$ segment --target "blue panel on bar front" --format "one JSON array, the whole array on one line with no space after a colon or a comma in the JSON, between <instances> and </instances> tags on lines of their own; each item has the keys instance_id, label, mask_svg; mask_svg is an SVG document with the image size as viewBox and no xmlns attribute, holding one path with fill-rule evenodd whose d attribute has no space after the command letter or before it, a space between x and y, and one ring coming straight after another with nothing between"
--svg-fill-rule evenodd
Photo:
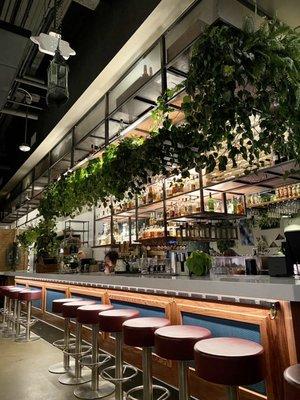
<instances>
[{"instance_id":1,"label":"blue panel on bar front","mask_svg":"<svg viewBox=\"0 0 300 400\"><path fill-rule=\"evenodd\" d=\"M66 295L64 291L60 291L47 289L46 292L46 311L48 312L52 312L52 302L55 300L63 298L66 298Z\"/></svg>"},{"instance_id":2,"label":"blue panel on bar front","mask_svg":"<svg viewBox=\"0 0 300 400\"><path fill-rule=\"evenodd\" d=\"M42 300L35 300L33 301L32 302L32 306L36 308L41 309L42 307ZM29 286L30 290L31 289L41 290L41 287Z\"/></svg>"},{"instance_id":3,"label":"blue panel on bar front","mask_svg":"<svg viewBox=\"0 0 300 400\"><path fill-rule=\"evenodd\" d=\"M91 296L87 295L75 294L71 294L72 299L73 298L77 298L83 300L92 300L96 302L97 304L101 304L102 302L102 298L100 297Z\"/></svg>"},{"instance_id":4,"label":"blue panel on bar front","mask_svg":"<svg viewBox=\"0 0 300 400\"><path fill-rule=\"evenodd\" d=\"M115 308L133 308L139 311L141 317L160 317L164 318L165 316L165 310L161 308L157 307L147 306L134 303L133 303L114 300L110 302L114 307Z\"/></svg>"},{"instance_id":5,"label":"blue panel on bar front","mask_svg":"<svg viewBox=\"0 0 300 400\"><path fill-rule=\"evenodd\" d=\"M191 313L182 313L182 318L183 324L190 325L198 325L205 328L209 329L214 337L236 337L253 341L259 343L261 342L259 326L254 324L246 323L238 321L234 321L220 318L203 316ZM262 394L266 394L266 391L264 381L254 385L246 386L250 389L254 391Z\"/></svg>"},{"instance_id":6,"label":"blue panel on bar front","mask_svg":"<svg viewBox=\"0 0 300 400\"><path fill-rule=\"evenodd\" d=\"M26 289L26 285L22 284L17 284L16 287L24 289Z\"/></svg>"}]
</instances>

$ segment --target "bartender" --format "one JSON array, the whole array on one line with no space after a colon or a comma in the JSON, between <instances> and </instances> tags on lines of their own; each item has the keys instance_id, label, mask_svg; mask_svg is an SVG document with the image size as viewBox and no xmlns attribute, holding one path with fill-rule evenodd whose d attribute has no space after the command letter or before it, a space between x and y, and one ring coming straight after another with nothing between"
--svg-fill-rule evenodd
<instances>
[{"instance_id":1,"label":"bartender","mask_svg":"<svg viewBox=\"0 0 300 400\"><path fill-rule=\"evenodd\" d=\"M127 271L127 267L129 267L129 265L126 261L121 258L119 258L119 256L118 252L112 250L108 252L105 256L104 261L104 273L106 274L123 273Z\"/></svg>"},{"instance_id":2,"label":"bartender","mask_svg":"<svg viewBox=\"0 0 300 400\"><path fill-rule=\"evenodd\" d=\"M104 261L104 273L108 275L108 274L112 274L116 271L115 270L119 256L117 252L112 250L113 251L109 251L105 256Z\"/></svg>"}]
</instances>

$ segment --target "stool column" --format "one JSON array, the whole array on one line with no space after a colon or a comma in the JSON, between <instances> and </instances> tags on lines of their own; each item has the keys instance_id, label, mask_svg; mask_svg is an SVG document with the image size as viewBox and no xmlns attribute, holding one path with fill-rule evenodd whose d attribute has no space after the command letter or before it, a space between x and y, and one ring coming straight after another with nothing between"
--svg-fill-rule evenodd
<instances>
[{"instance_id":1,"label":"stool column","mask_svg":"<svg viewBox=\"0 0 300 400\"><path fill-rule=\"evenodd\" d=\"M143 388L144 386L143 400L153 400L153 389L152 368L152 351L150 347L144 347L142 351L142 356L143 378Z\"/></svg>"},{"instance_id":2,"label":"stool column","mask_svg":"<svg viewBox=\"0 0 300 400\"><path fill-rule=\"evenodd\" d=\"M187 371L188 363L185 361L180 361L178 362L179 384L179 400L188 400L189 398L188 388Z\"/></svg>"},{"instance_id":3,"label":"stool column","mask_svg":"<svg viewBox=\"0 0 300 400\"><path fill-rule=\"evenodd\" d=\"M20 325L21 311L22 303L19 299L17 302L17 313L16 330L16 338L20 335L21 323Z\"/></svg>"},{"instance_id":4,"label":"stool column","mask_svg":"<svg viewBox=\"0 0 300 400\"><path fill-rule=\"evenodd\" d=\"M30 339L30 332L31 316L31 301L28 301L27 304L27 310L26 327L26 340L29 341Z\"/></svg>"},{"instance_id":5,"label":"stool column","mask_svg":"<svg viewBox=\"0 0 300 400\"><path fill-rule=\"evenodd\" d=\"M237 387L235 386L229 386L228 389L228 399L231 400L238 400L238 398Z\"/></svg>"},{"instance_id":6,"label":"stool column","mask_svg":"<svg viewBox=\"0 0 300 400\"><path fill-rule=\"evenodd\" d=\"M117 381L116 382L116 387L115 394L116 400L123 400L123 381L122 383L123 375L123 358L122 347L123 337L122 332L117 332L116 335L116 340L115 357L116 373L115 371Z\"/></svg>"},{"instance_id":7,"label":"stool column","mask_svg":"<svg viewBox=\"0 0 300 400\"><path fill-rule=\"evenodd\" d=\"M5 329L6 322L7 306L7 297L8 296L4 295L3 313L2 321L1 325L3 330Z\"/></svg>"},{"instance_id":8,"label":"stool column","mask_svg":"<svg viewBox=\"0 0 300 400\"><path fill-rule=\"evenodd\" d=\"M79 362L79 354L81 354L81 342L82 338L81 331L81 324L77 322L76 325L76 335L75 350L76 354L75 359L75 378L79 380L81 377L81 370L82 370L81 366Z\"/></svg>"},{"instance_id":9,"label":"stool column","mask_svg":"<svg viewBox=\"0 0 300 400\"><path fill-rule=\"evenodd\" d=\"M94 365L98 363L98 334L99 334L97 325L93 325L92 328L92 364L94 364ZM93 391L98 391L99 387L98 368L93 368L92 371L92 379L91 386Z\"/></svg>"},{"instance_id":10,"label":"stool column","mask_svg":"<svg viewBox=\"0 0 300 400\"><path fill-rule=\"evenodd\" d=\"M16 298L14 301L13 319L13 333L17 334L17 321L18 305L18 301Z\"/></svg>"},{"instance_id":11,"label":"stool column","mask_svg":"<svg viewBox=\"0 0 300 400\"><path fill-rule=\"evenodd\" d=\"M70 344L70 320L69 318L65 318L64 325L64 341L65 349L68 349ZM65 371L67 371L70 367L70 355L64 352L63 355L63 366Z\"/></svg>"}]
</instances>

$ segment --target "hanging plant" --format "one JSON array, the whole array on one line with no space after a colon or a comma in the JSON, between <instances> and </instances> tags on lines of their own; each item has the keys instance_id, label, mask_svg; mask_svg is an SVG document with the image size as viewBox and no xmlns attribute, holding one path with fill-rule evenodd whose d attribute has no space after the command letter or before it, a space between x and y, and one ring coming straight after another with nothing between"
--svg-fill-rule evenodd
<instances>
[{"instance_id":1,"label":"hanging plant","mask_svg":"<svg viewBox=\"0 0 300 400\"><path fill-rule=\"evenodd\" d=\"M267 21L256 31L249 29L250 24L246 25L244 30L238 30L231 26L215 26L208 28L200 38L193 51L190 69L186 83L187 96L183 99L183 108L186 118L186 123L190 130L197 132L202 144L199 151L205 155L203 166L212 171L217 165L220 171L226 170L228 165L235 167L238 156L242 156L248 163L250 169L253 165L258 168L263 166L259 159L262 153L269 154L273 151L285 156L300 160L300 44L300 32L278 21Z\"/></svg>"},{"instance_id":2,"label":"hanging plant","mask_svg":"<svg viewBox=\"0 0 300 400\"><path fill-rule=\"evenodd\" d=\"M34 246L34 249L37 256L48 257L54 257L58 255L58 251L60 246L60 242L57 238L57 234L55 232L55 224L54 220L44 220L44 219L39 222L37 226L28 228L21 233L17 236L17 241L23 249L28 250L30 246Z\"/></svg>"},{"instance_id":3,"label":"hanging plant","mask_svg":"<svg viewBox=\"0 0 300 400\"><path fill-rule=\"evenodd\" d=\"M62 177L47 188L38 210L46 221L60 217L73 216L86 206L90 207L100 201L108 205L112 197L120 201L126 194L130 197L141 192L153 177L158 175L167 176L181 173L182 178L188 177L190 169L213 171L216 167L221 171L236 166L238 157L242 157L247 161L249 169L260 168L263 164L259 159L262 153L269 154L274 151L300 161L300 91L299 84L300 62L300 37L299 32L277 21L266 21L256 32L248 29L241 31L231 26L222 25L209 27L201 36L194 48L187 80L180 88L185 88L187 94L183 99L182 108L185 115L185 123L179 126L173 124L170 115L171 108L168 103L180 87L169 90L158 99L158 106L153 115L155 126L149 138L127 138L120 141L118 145L113 144L107 147L101 158L89 161L88 165Z\"/></svg>"}]
</instances>

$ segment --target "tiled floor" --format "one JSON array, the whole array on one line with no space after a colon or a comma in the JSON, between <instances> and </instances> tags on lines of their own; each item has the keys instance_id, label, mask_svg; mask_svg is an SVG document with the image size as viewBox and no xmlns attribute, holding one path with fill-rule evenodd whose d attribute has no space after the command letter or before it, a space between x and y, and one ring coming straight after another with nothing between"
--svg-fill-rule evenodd
<instances>
[{"instance_id":1,"label":"tiled floor","mask_svg":"<svg viewBox=\"0 0 300 400\"><path fill-rule=\"evenodd\" d=\"M62 360L62 356L61 351L57 349L49 343L61 337L61 332L54 328L42 323L38 323L35 327L34 331L43 337L40 340L27 343L17 343L10 339L6 339L0 338L0 400L72 400L76 399L73 394L74 386L67 386L63 385L58 382L58 375L50 374L47 367ZM130 386L141 385L141 374L139 374L137 381L130 384ZM172 390L172 394L170 399L175 400L178 398L176 391ZM106 398L108 400L114 399L114 395Z\"/></svg>"}]
</instances>

